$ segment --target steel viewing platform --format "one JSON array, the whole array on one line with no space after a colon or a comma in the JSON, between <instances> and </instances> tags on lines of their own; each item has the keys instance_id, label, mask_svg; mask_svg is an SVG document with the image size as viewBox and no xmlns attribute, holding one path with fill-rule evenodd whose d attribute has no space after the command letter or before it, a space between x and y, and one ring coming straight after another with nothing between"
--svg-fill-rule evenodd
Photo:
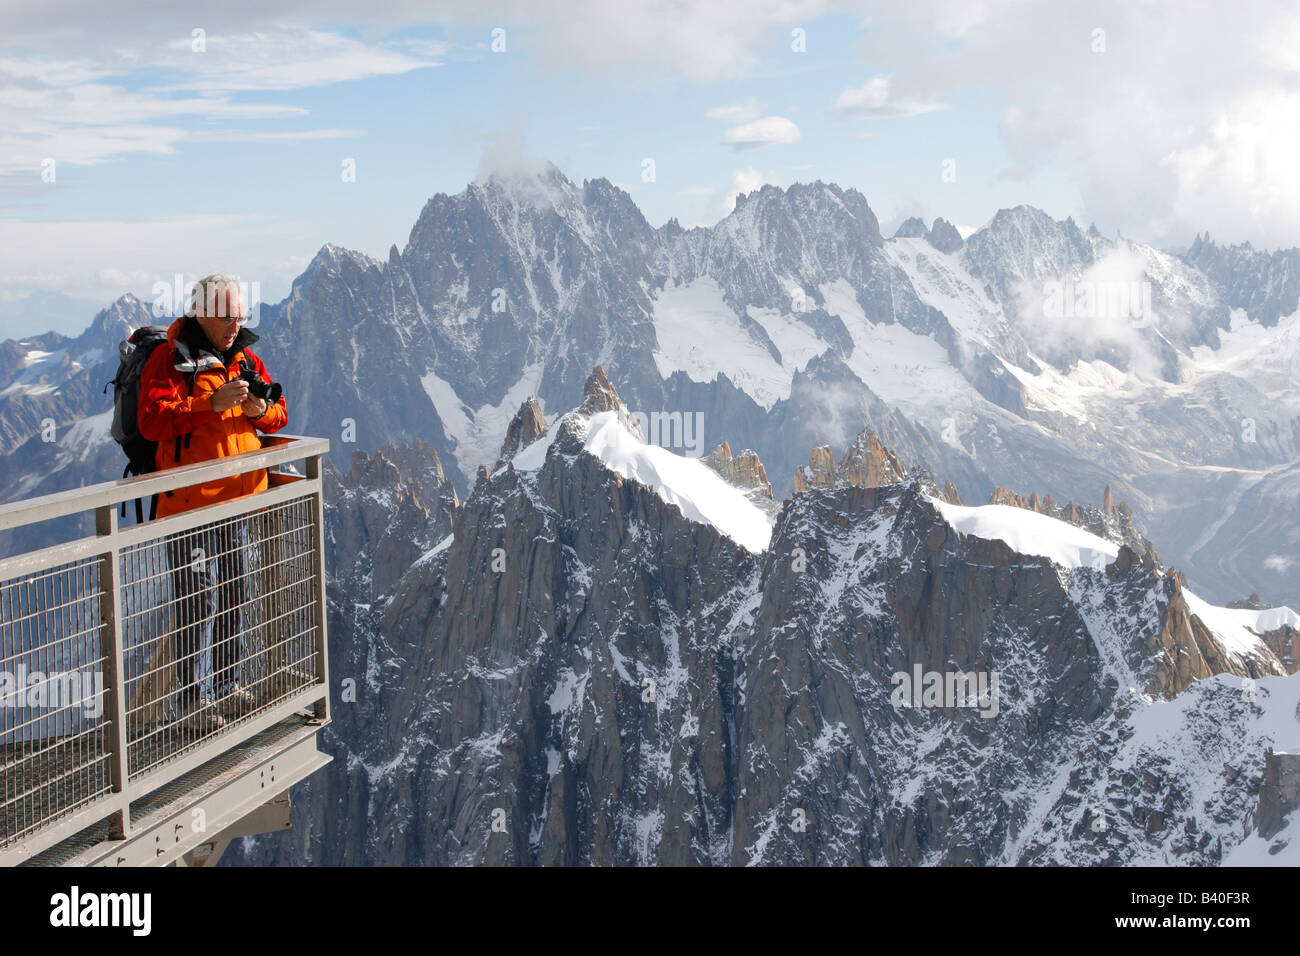
<instances>
[{"instance_id":1,"label":"steel viewing platform","mask_svg":"<svg viewBox=\"0 0 1300 956\"><path fill-rule=\"evenodd\" d=\"M214 865L231 839L290 827L289 788L331 760L316 749L317 735L329 719L321 459L330 447L325 439L265 436L262 450L1 505L0 532L21 535L45 522L60 521L55 531L93 514L95 535L62 534L59 543L0 559L0 865ZM264 492L140 524L119 525L119 510L126 502L261 468L268 468L270 487Z\"/></svg>"}]
</instances>

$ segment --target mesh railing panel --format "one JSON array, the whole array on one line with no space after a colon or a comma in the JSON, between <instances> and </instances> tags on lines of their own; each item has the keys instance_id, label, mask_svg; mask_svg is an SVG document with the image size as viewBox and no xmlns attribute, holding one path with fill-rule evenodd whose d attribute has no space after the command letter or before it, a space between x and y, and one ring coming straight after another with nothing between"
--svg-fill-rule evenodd
<instances>
[{"instance_id":1,"label":"mesh railing panel","mask_svg":"<svg viewBox=\"0 0 1300 956\"><path fill-rule=\"evenodd\" d=\"M128 781L134 781L236 729L322 679L317 649L321 623L318 586L316 496L306 495L119 548L116 636L122 648L122 681ZM104 591L106 553L0 582L0 849L112 792L114 689L108 685L104 622L112 619L110 598ZM106 535L105 551L115 545Z\"/></svg>"},{"instance_id":2,"label":"mesh railing panel","mask_svg":"<svg viewBox=\"0 0 1300 956\"><path fill-rule=\"evenodd\" d=\"M0 847L5 846L107 794L111 790L110 759L106 738L112 716L106 712L105 662L101 654L100 559L94 557L0 582Z\"/></svg>"},{"instance_id":3,"label":"mesh railing panel","mask_svg":"<svg viewBox=\"0 0 1300 956\"><path fill-rule=\"evenodd\" d=\"M121 554L122 624L127 710L129 776L135 779L319 681L317 584L313 554L318 538L311 498L299 498L123 549Z\"/></svg>"}]
</instances>

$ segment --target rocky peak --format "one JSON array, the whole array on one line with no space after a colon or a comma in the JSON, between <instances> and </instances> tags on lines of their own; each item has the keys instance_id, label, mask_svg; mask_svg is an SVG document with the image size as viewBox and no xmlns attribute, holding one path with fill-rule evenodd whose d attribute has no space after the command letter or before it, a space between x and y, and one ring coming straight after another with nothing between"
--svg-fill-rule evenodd
<instances>
[{"instance_id":1,"label":"rocky peak","mask_svg":"<svg viewBox=\"0 0 1300 956\"><path fill-rule=\"evenodd\" d=\"M946 253L954 252L962 247L963 241L955 226L944 218L935 218L932 227L927 228L923 220L918 217L910 217L902 223L892 238L922 238L938 251Z\"/></svg>"},{"instance_id":2,"label":"rocky peak","mask_svg":"<svg viewBox=\"0 0 1300 956\"><path fill-rule=\"evenodd\" d=\"M868 425L846 449L837 468L830 446L821 446L811 451L809 464L796 469L793 488L797 494L816 488L877 487L903 481L907 476L906 470L893 452L883 445L872 428Z\"/></svg>"},{"instance_id":3,"label":"rocky peak","mask_svg":"<svg viewBox=\"0 0 1300 956\"><path fill-rule=\"evenodd\" d=\"M622 403L615 388L609 380L602 366L596 365L586 381L583 391L583 401L578 410L580 414L589 415L605 411L617 411Z\"/></svg>"},{"instance_id":4,"label":"rocky peak","mask_svg":"<svg viewBox=\"0 0 1300 956\"><path fill-rule=\"evenodd\" d=\"M348 267L359 269L380 269L383 265L380 261L362 253L326 242L313 258L300 278L304 279L322 270L328 273L337 273Z\"/></svg>"},{"instance_id":5,"label":"rocky peak","mask_svg":"<svg viewBox=\"0 0 1300 956\"><path fill-rule=\"evenodd\" d=\"M1268 609L1273 606L1264 602L1257 592L1252 592L1248 598L1232 600L1225 606L1229 608L1236 609L1261 610Z\"/></svg>"},{"instance_id":6,"label":"rocky peak","mask_svg":"<svg viewBox=\"0 0 1300 956\"><path fill-rule=\"evenodd\" d=\"M847 450L839 468L825 445L810 455L809 476L829 490L785 501L765 550L751 553L631 478L622 478L587 455L553 455L535 477L515 468L482 477L449 539L426 524L422 544L412 547L410 526L367 501L397 482L395 453L359 458L350 504L390 547L418 555L397 584L380 553L331 598L333 614L387 594L351 632L331 622L331 638L351 653L343 673L377 674L364 707L349 708L337 726L356 718L325 794L313 793L316 821L349 813L349 829L383 837L345 843L327 826L307 827L320 860L439 864L945 864L1078 862L1089 859L1070 835L1087 826L1090 796L1104 788L1114 862L1138 862L1165 851L1168 835L1147 824L1158 812L1195 826L1199 843L1177 850L1186 862L1214 862L1208 844L1240 820L1165 798L1204 783L1204 763L1133 744L1131 686L1161 693L1236 694L1227 683L1200 679L1220 672L1250 677L1282 673L1266 648L1237 654L1196 618L1182 577L1126 546L1110 566L1066 568L1017 552L1006 542L958 532L931 499L940 494L927 471L877 488L849 482L895 461L869 430ZM946 671L991 681L984 703L894 698L897 676ZM1252 745L1219 712L1204 747L1213 758ZM590 375L584 403L595 414L624 409L602 369ZM757 458L723 443L708 457L713 468L759 475ZM819 823L812 837L767 825L799 808ZM1247 790L1237 756L1221 790L1238 804ZM510 825L493 836L482 823L504 801ZM570 413L555 443L579 436L584 419ZM1018 803L1004 802L1009 777L1026 792ZM356 522L334 520L331 545ZM368 779L354 767L396 768ZM638 692L648 679L659 695L649 702ZM1170 708L1178 720L1205 708Z\"/></svg>"},{"instance_id":7,"label":"rocky peak","mask_svg":"<svg viewBox=\"0 0 1300 956\"><path fill-rule=\"evenodd\" d=\"M498 462L494 468L500 468L517 453L543 435L548 427L539 402L531 395L521 406L508 426Z\"/></svg>"},{"instance_id":8,"label":"rocky peak","mask_svg":"<svg viewBox=\"0 0 1300 956\"><path fill-rule=\"evenodd\" d=\"M72 352L76 357L98 350L115 363L118 357L117 346L136 329L149 325L165 325L172 321L171 317L155 317L147 304L131 294L125 294L97 314L89 326L73 343Z\"/></svg>"},{"instance_id":9,"label":"rocky peak","mask_svg":"<svg viewBox=\"0 0 1300 956\"><path fill-rule=\"evenodd\" d=\"M923 220L914 216L905 220L894 233L893 238L927 238L928 231Z\"/></svg>"},{"instance_id":10,"label":"rocky peak","mask_svg":"<svg viewBox=\"0 0 1300 956\"><path fill-rule=\"evenodd\" d=\"M837 476L842 483L859 487L875 487L899 482L907 477L905 469L892 451L885 447L873 430L868 426L858 436L845 452L838 467Z\"/></svg>"},{"instance_id":11,"label":"rocky peak","mask_svg":"<svg viewBox=\"0 0 1300 956\"><path fill-rule=\"evenodd\" d=\"M724 441L710 455L703 459L704 463L730 483L748 491L753 491L769 501L774 500L774 495L764 467L756 452L746 448L733 457L729 443Z\"/></svg>"},{"instance_id":12,"label":"rocky peak","mask_svg":"<svg viewBox=\"0 0 1300 956\"><path fill-rule=\"evenodd\" d=\"M816 488L835 488L834 456L829 445L824 445L813 449L810 453L809 464L796 469L794 477L794 493L800 494Z\"/></svg>"},{"instance_id":13,"label":"rocky peak","mask_svg":"<svg viewBox=\"0 0 1300 956\"><path fill-rule=\"evenodd\" d=\"M576 411L579 416L589 416L603 412L617 412L621 424L632 434L643 442L647 441L639 423L628 411L616 390L608 378L602 366L596 365L586 380L583 391L583 401Z\"/></svg>"},{"instance_id":14,"label":"rocky peak","mask_svg":"<svg viewBox=\"0 0 1300 956\"><path fill-rule=\"evenodd\" d=\"M963 246L963 239L954 225L945 219L941 218L936 218L926 238L933 247L940 252L948 253L955 252Z\"/></svg>"}]
</instances>

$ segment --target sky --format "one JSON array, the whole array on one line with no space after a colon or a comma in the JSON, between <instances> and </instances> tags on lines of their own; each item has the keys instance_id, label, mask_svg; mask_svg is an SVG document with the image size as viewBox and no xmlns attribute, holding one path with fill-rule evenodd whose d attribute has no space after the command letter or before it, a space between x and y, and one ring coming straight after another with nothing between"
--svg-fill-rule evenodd
<instances>
[{"instance_id":1,"label":"sky","mask_svg":"<svg viewBox=\"0 0 1300 956\"><path fill-rule=\"evenodd\" d=\"M40 5L0 0L0 338L83 329L96 312L127 291L152 302L154 284L221 271L259 283L261 299L275 302L327 241L384 259L391 245L402 247L424 203L518 159L553 162L575 183L603 176L627 191L651 224L712 225L729 213L739 192L821 179L861 191L889 234L906 216L947 217L966 235L1004 208L1025 203L1116 235L1178 250L1206 231L1217 241L1284 249L1300 244L1300 8L1295 2L1122 2L726 0L701 3L591 0L463 3L323 0L230 0L220 6L155 0L51 0Z\"/></svg>"}]
</instances>

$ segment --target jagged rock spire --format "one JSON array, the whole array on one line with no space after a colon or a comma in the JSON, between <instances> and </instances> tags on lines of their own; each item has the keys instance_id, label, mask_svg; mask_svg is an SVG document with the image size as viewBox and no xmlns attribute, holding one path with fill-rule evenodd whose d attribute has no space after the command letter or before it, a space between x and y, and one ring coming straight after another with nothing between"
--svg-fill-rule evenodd
<instances>
[{"instance_id":1,"label":"jagged rock spire","mask_svg":"<svg viewBox=\"0 0 1300 956\"><path fill-rule=\"evenodd\" d=\"M959 232L953 224L942 218L936 218L927 237L930 244L939 251L946 253L954 252L962 247L964 242Z\"/></svg>"},{"instance_id":2,"label":"jagged rock spire","mask_svg":"<svg viewBox=\"0 0 1300 956\"><path fill-rule=\"evenodd\" d=\"M516 454L545 433L547 424L540 405L534 396L529 396L517 412L509 424L495 469L500 468Z\"/></svg>"},{"instance_id":3,"label":"jagged rock spire","mask_svg":"<svg viewBox=\"0 0 1300 956\"><path fill-rule=\"evenodd\" d=\"M814 488L830 488L835 486L834 461L833 454L829 445L824 445L813 449L810 453L809 465L797 467L794 476L794 493L803 493Z\"/></svg>"},{"instance_id":4,"label":"jagged rock spire","mask_svg":"<svg viewBox=\"0 0 1300 956\"><path fill-rule=\"evenodd\" d=\"M814 488L865 487L879 487L902 481L907 477L906 470L893 452L882 444L872 428L868 425L846 450L837 468L830 446L821 446L811 451L808 465L797 468L794 477L794 492L802 493Z\"/></svg>"},{"instance_id":5,"label":"jagged rock spire","mask_svg":"<svg viewBox=\"0 0 1300 956\"><path fill-rule=\"evenodd\" d=\"M609 380L602 366L596 365L584 384L584 400L578 411L582 414L588 415L606 411L617 411L622 403L617 391Z\"/></svg>"},{"instance_id":6,"label":"jagged rock spire","mask_svg":"<svg viewBox=\"0 0 1300 956\"><path fill-rule=\"evenodd\" d=\"M763 465L756 452L750 449L743 450L733 457L729 443L723 441L710 455L703 459L704 463L733 485L748 490L753 490L770 501L774 498L774 494Z\"/></svg>"},{"instance_id":7,"label":"jagged rock spire","mask_svg":"<svg viewBox=\"0 0 1300 956\"><path fill-rule=\"evenodd\" d=\"M577 410L578 415L588 416L603 412L617 412L621 423L629 432L644 442L646 438L640 423L625 407L617 391L608 378L602 366L596 365L584 385L584 400Z\"/></svg>"},{"instance_id":8,"label":"jagged rock spire","mask_svg":"<svg viewBox=\"0 0 1300 956\"><path fill-rule=\"evenodd\" d=\"M963 505L963 500L958 490L951 481L946 481L941 495L942 499L950 504L959 505Z\"/></svg>"},{"instance_id":9,"label":"jagged rock spire","mask_svg":"<svg viewBox=\"0 0 1300 956\"><path fill-rule=\"evenodd\" d=\"M1124 501L1115 502L1110 486L1106 485L1103 494L1103 504L1099 510L1095 505L1077 506L1072 501L1063 506L1054 501L1050 493L1041 499L1035 491L1028 499L1002 486L996 487L988 503L1017 507L1068 522L1109 540L1131 546L1137 554L1149 557L1158 563L1158 557L1152 544L1136 528L1132 511Z\"/></svg>"},{"instance_id":10,"label":"jagged rock spire","mask_svg":"<svg viewBox=\"0 0 1300 956\"><path fill-rule=\"evenodd\" d=\"M843 483L859 487L878 487L902 481L907 477L906 470L891 450L884 446L872 428L866 427L844 453L837 471L837 476Z\"/></svg>"}]
</instances>

